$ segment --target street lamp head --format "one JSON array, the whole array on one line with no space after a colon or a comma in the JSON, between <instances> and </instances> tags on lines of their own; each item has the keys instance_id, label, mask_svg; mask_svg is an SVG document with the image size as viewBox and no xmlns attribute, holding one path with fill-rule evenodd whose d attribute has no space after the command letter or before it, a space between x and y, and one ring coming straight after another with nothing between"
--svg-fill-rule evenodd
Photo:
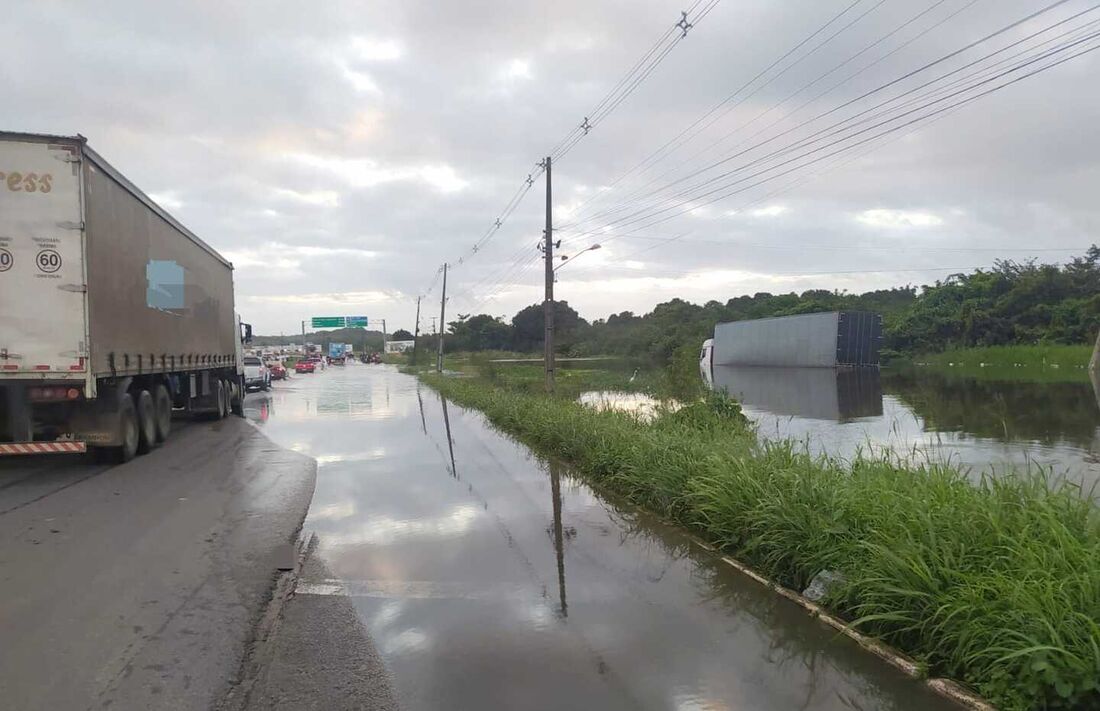
<instances>
[{"instance_id":1,"label":"street lamp head","mask_svg":"<svg viewBox=\"0 0 1100 711\"><path fill-rule=\"evenodd\" d=\"M599 243L595 243L588 248L590 250L597 250L601 248L601 246Z\"/></svg>"}]
</instances>

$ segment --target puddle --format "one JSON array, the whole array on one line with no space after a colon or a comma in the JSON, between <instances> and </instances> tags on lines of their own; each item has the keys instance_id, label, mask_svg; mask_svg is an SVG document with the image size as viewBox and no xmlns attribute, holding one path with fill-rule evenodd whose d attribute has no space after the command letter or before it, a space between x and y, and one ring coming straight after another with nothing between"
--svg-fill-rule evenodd
<instances>
[{"instance_id":1,"label":"puddle","mask_svg":"<svg viewBox=\"0 0 1100 711\"><path fill-rule=\"evenodd\" d=\"M673 400L663 401L643 393L620 391L590 391L581 393L577 401L600 411L612 410L630 413L635 415L644 421L652 420L660 412L662 408L673 411L679 408L680 404Z\"/></svg>"}]
</instances>

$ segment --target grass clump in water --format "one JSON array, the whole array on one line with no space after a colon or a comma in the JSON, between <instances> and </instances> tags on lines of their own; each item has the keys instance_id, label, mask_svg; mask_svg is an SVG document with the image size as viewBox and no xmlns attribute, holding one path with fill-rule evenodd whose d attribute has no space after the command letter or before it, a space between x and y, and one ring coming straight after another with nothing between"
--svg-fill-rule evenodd
<instances>
[{"instance_id":1,"label":"grass clump in water","mask_svg":"<svg viewBox=\"0 0 1100 711\"><path fill-rule=\"evenodd\" d=\"M959 471L943 465L910 466L885 456L847 462L811 456L793 443L759 443L736 403L714 394L648 421L621 412L592 410L569 400L508 390L481 380L424 376L427 382L461 405L478 408L496 425L520 438L541 453L567 461L594 482L626 495L634 502L682 524L785 585L800 590L821 570L839 572L842 583L832 588L824 603L833 611L914 656L932 675L956 678L970 684L1004 709L1100 709L1100 523L1089 499L1071 486L1054 487L1037 473L971 482Z\"/></svg>"}]
</instances>

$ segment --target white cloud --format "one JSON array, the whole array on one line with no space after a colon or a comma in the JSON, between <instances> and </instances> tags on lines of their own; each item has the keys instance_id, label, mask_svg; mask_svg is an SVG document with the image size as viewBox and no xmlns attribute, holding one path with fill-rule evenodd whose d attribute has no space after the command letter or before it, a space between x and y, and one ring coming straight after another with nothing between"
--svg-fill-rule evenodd
<instances>
[{"instance_id":1,"label":"white cloud","mask_svg":"<svg viewBox=\"0 0 1100 711\"><path fill-rule=\"evenodd\" d=\"M301 192L284 188L277 188L274 192L278 196L287 198L300 203L324 207L339 207L340 197L339 193L329 190L320 190L305 192Z\"/></svg>"},{"instance_id":2,"label":"white cloud","mask_svg":"<svg viewBox=\"0 0 1100 711\"><path fill-rule=\"evenodd\" d=\"M372 159L340 158L303 153L288 154L288 158L300 164L319 169L333 174L354 187L363 188L401 181L419 181L443 193L450 193L460 191L468 185L468 181L461 178L451 166L444 164L431 164L419 166L384 166Z\"/></svg>"},{"instance_id":3,"label":"white cloud","mask_svg":"<svg viewBox=\"0 0 1100 711\"><path fill-rule=\"evenodd\" d=\"M932 227L943 224L943 219L934 214L926 212L886 209L870 209L859 213L856 217L856 221L872 227L888 229L896 229Z\"/></svg>"},{"instance_id":4,"label":"white cloud","mask_svg":"<svg viewBox=\"0 0 1100 711\"><path fill-rule=\"evenodd\" d=\"M164 209L172 211L178 210L182 208L184 204L177 193L173 191L168 191L159 193L149 193L147 196Z\"/></svg>"},{"instance_id":5,"label":"white cloud","mask_svg":"<svg viewBox=\"0 0 1100 711\"><path fill-rule=\"evenodd\" d=\"M299 294L257 295L246 297L249 302L258 303L271 303L317 305L349 305L386 303L394 300L395 296L385 291L377 290L373 291L312 293Z\"/></svg>"},{"instance_id":6,"label":"white cloud","mask_svg":"<svg viewBox=\"0 0 1100 711\"><path fill-rule=\"evenodd\" d=\"M278 242L269 242L258 248L242 249L223 251L223 255L233 263L236 269L261 268L265 270L298 270L306 258L337 258L341 260L358 259L372 259L378 256L377 251L348 247L331 247L308 245L294 245Z\"/></svg>"},{"instance_id":7,"label":"white cloud","mask_svg":"<svg viewBox=\"0 0 1100 711\"><path fill-rule=\"evenodd\" d=\"M515 58L507 62L502 72L505 79L530 79L532 78L530 61L523 59Z\"/></svg>"},{"instance_id":8,"label":"white cloud","mask_svg":"<svg viewBox=\"0 0 1100 711\"><path fill-rule=\"evenodd\" d=\"M371 62L390 62L400 59L404 56L404 47L398 41L390 39L381 40L357 36L352 38L350 45L350 53L356 60Z\"/></svg>"},{"instance_id":9,"label":"white cloud","mask_svg":"<svg viewBox=\"0 0 1100 711\"><path fill-rule=\"evenodd\" d=\"M337 65L342 75L352 86L356 91L362 93L381 94L381 89L370 75L360 70L353 68L347 61L339 60Z\"/></svg>"},{"instance_id":10,"label":"white cloud","mask_svg":"<svg viewBox=\"0 0 1100 711\"><path fill-rule=\"evenodd\" d=\"M776 217L789 211L788 207L781 205L770 205L751 211L749 214L754 217L759 218L765 218Z\"/></svg>"},{"instance_id":11,"label":"white cloud","mask_svg":"<svg viewBox=\"0 0 1100 711\"><path fill-rule=\"evenodd\" d=\"M460 191L467 186L468 182L459 177L452 167L445 165L430 165L419 168L418 175L423 181L442 192L447 193Z\"/></svg>"}]
</instances>

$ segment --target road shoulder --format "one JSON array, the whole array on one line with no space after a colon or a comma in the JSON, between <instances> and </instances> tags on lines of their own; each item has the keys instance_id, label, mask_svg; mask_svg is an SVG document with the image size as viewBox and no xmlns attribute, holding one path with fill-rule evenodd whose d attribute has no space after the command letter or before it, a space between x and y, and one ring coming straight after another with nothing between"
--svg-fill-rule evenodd
<instances>
[{"instance_id":1,"label":"road shoulder","mask_svg":"<svg viewBox=\"0 0 1100 711\"><path fill-rule=\"evenodd\" d=\"M0 638L21 640L18 655L0 655L0 684L15 708L208 709L220 702L236 682L245 652L272 594L280 552L297 537L313 494L317 468L313 459L276 446L246 420L232 419L181 428L165 446L131 462L74 482L0 517L0 556L5 599L0 609Z\"/></svg>"},{"instance_id":2,"label":"road shoulder","mask_svg":"<svg viewBox=\"0 0 1100 711\"><path fill-rule=\"evenodd\" d=\"M389 675L377 650L368 635L350 599L342 594L325 595L288 591L287 599L282 606L267 638L255 646L246 665L254 677L244 682L245 693L222 708L233 710L313 710L338 711L345 710L389 711L398 709ZM309 582L330 580L332 576L317 556L311 553L306 555L298 581L308 588L317 587Z\"/></svg>"}]
</instances>

